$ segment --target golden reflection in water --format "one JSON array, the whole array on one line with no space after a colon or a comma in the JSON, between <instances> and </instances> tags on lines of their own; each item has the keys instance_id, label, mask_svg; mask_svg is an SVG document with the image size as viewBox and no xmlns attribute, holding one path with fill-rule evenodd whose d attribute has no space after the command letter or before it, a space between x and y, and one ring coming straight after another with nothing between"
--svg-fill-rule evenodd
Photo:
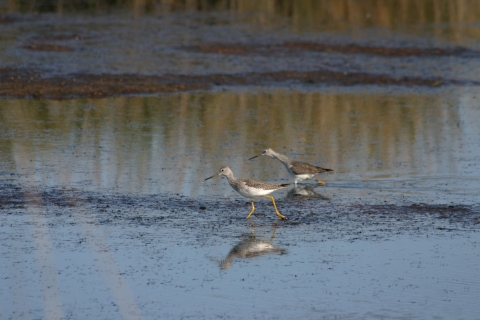
<instances>
[{"instance_id":1,"label":"golden reflection in water","mask_svg":"<svg viewBox=\"0 0 480 320\"><path fill-rule=\"evenodd\" d=\"M81 99L59 101L17 100L3 100L0 106L0 161L4 171L17 172L19 164L40 184L53 185L81 185L93 188L119 188L123 191L153 193L167 192L194 195L209 193L202 181L206 172L214 172L219 167L229 164L239 177L250 177L271 182L288 180L288 176L282 165L265 158L254 162L246 160L268 146L296 159L334 169L336 173L322 177L327 181L352 180L380 177L406 177L454 172L465 145L458 104L453 97L434 94L406 94L306 93L284 90L263 93L239 92L189 93L166 95L155 97L125 97L99 100ZM28 159L20 164L14 162L19 158Z\"/></svg>"},{"instance_id":2,"label":"golden reflection in water","mask_svg":"<svg viewBox=\"0 0 480 320\"><path fill-rule=\"evenodd\" d=\"M288 18L293 29L297 31L307 30L328 31L338 30L355 32L358 28L370 27L391 29L408 28L409 33L419 32L427 24L443 24L443 27L432 30L433 35L439 37L446 37L457 40L466 36L476 38L480 35L479 28L467 25L479 23L480 16L480 1L474 0L364 0L360 1L340 0L221 0L214 1L200 0L117 0L76 1L46 0L35 2L16 0L8 0L2 6L0 2L0 13L23 12L56 12L60 14L64 13L84 11L92 12L118 10L126 10L132 13L135 18L145 14L161 14L174 11L221 11L239 14L247 13L252 22L263 25L277 25L283 23L281 19ZM214 24L222 22L211 18L208 23Z\"/></svg>"}]
</instances>

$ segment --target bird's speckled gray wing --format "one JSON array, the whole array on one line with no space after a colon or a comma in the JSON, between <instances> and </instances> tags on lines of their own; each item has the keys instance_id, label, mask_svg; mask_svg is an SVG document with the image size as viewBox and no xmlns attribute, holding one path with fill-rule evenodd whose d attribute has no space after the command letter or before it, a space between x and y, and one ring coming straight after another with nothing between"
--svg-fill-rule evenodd
<instances>
[{"instance_id":1,"label":"bird's speckled gray wing","mask_svg":"<svg viewBox=\"0 0 480 320\"><path fill-rule=\"evenodd\" d=\"M330 172L334 171L332 169L328 169L316 166L307 163L296 161L292 161L291 164L290 169L293 173L297 175L304 174L316 174L326 172Z\"/></svg>"},{"instance_id":2,"label":"bird's speckled gray wing","mask_svg":"<svg viewBox=\"0 0 480 320\"><path fill-rule=\"evenodd\" d=\"M244 183L246 186L256 188L268 190L274 190L283 188L288 186L290 184L271 184L256 180L252 179L238 179L237 181L241 183Z\"/></svg>"}]
</instances>

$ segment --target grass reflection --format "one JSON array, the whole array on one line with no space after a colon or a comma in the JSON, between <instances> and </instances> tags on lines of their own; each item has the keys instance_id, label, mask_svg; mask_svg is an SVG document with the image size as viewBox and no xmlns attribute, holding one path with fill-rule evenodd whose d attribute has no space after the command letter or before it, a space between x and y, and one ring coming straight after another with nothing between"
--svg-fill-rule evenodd
<instances>
[{"instance_id":1,"label":"grass reflection","mask_svg":"<svg viewBox=\"0 0 480 320\"><path fill-rule=\"evenodd\" d=\"M264 1L250 0L100 0L80 0L74 1L52 0L33 1L17 0L9 0L0 5L0 13L29 12L55 12L59 13L84 12L94 13L99 12L126 11L137 17L144 14L160 14L179 11L221 11L239 14L246 13L257 23L268 25L281 23L281 18L288 18L294 30L346 30L369 27L394 29L401 28L408 28L410 32L416 32L415 28L424 28L426 24L445 24L449 27L432 30L435 36L443 36L447 34L454 39L466 33L471 37L479 36L478 28L467 27L472 23L478 23L480 16L480 2L476 0L401 0L397 1L383 0L366 0L362 1L340 0L268 0ZM207 23L217 24L217 20L213 19Z\"/></svg>"},{"instance_id":2,"label":"grass reflection","mask_svg":"<svg viewBox=\"0 0 480 320\"><path fill-rule=\"evenodd\" d=\"M335 169L337 176L366 176L426 174L442 172L455 166L455 152L438 153L438 150L456 150L456 142L462 139L462 132L456 124L460 121L457 107L452 107L455 103L444 97L431 95L344 94L306 93L279 90L274 92L258 94L247 92L186 93L156 97L127 97L95 100L83 99L59 101L19 100L5 100L0 107L0 160L10 171L17 171L13 158L31 159L29 171L45 183L65 185L82 182L93 186L118 187L149 192L169 192L195 194L201 191L201 173L213 172L222 165L231 165L240 177L245 176L272 181L287 177L283 169L261 159L254 165L245 159L269 147L304 161Z\"/></svg>"}]
</instances>

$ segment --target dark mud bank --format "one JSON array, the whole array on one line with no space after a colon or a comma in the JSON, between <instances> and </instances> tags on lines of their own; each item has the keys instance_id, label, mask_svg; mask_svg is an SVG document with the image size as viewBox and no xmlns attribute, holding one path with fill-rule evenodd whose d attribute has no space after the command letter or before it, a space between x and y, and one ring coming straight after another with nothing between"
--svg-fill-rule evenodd
<instances>
[{"instance_id":1,"label":"dark mud bank","mask_svg":"<svg viewBox=\"0 0 480 320\"><path fill-rule=\"evenodd\" d=\"M355 44L332 44L303 41L291 41L279 44L261 45L237 44L229 44L217 43L187 46L181 48L188 51L197 52L224 54L252 55L257 54L265 55L280 54L293 54L300 51L321 52L348 54L360 54L390 57L444 57L448 56L471 57L476 57L480 56L480 52L463 47L458 46L441 48L443 47L418 48L412 47L396 47L374 46Z\"/></svg>"},{"instance_id":2,"label":"dark mud bank","mask_svg":"<svg viewBox=\"0 0 480 320\"><path fill-rule=\"evenodd\" d=\"M0 96L19 98L41 98L62 99L80 97L106 97L133 94L144 94L177 92L197 90L212 90L219 87L278 86L300 85L306 88L322 86L350 86L365 85L388 86L426 87L478 85L478 82L440 77L432 75L418 76L399 76L388 74L355 71L346 67L341 70L332 70L315 67L308 70L293 70L265 71L238 73L222 73L214 72L207 74L177 74L173 73L155 74L125 73L113 74L79 73L63 75L54 75L40 70L4 67L0 69ZM354 44L336 45L308 42L287 42L282 44L270 45L236 44L214 44L183 46L176 49L199 57L200 61L215 61L215 55L244 55L253 56L258 55L267 56L274 60L280 57L295 57L301 52L322 52L354 56L361 55L380 56L388 58L409 57L416 59L447 57L467 58L480 55L475 51L462 47L440 48L412 48L376 47ZM45 41L37 37L30 43L24 44L23 49L33 51L43 51L62 52L67 56L73 49L67 46ZM81 36L72 35L74 39L85 39ZM59 36L51 39L65 39Z\"/></svg>"},{"instance_id":3,"label":"dark mud bank","mask_svg":"<svg viewBox=\"0 0 480 320\"><path fill-rule=\"evenodd\" d=\"M380 75L356 72L335 72L326 70L308 71L289 71L237 74L186 75L170 74L161 75L123 74L75 74L64 76L45 77L35 71L26 69L4 68L0 70L0 96L14 98L38 98L65 99L79 97L106 97L130 94L144 94L177 92L197 90L211 90L217 87L276 86L303 85L307 87L312 86L337 85L346 86L365 85L388 86L409 86L436 87L448 85L478 85L478 83L467 81L439 78L401 77L397 78L386 75Z\"/></svg>"},{"instance_id":4,"label":"dark mud bank","mask_svg":"<svg viewBox=\"0 0 480 320\"><path fill-rule=\"evenodd\" d=\"M68 188L22 188L14 182L2 182L0 190L0 214L5 215L22 215L40 211L48 218L50 225L60 225L74 223L73 215L83 212L96 215L98 223L111 225L136 224L148 227L160 224L169 228L177 228L200 235L207 236L202 230L207 230L220 232L221 228L234 224L246 224L245 218L250 208L250 203L236 199L198 199L175 195L130 195L126 194L86 192ZM480 208L476 206L415 204L402 206L388 205L337 204L317 198L298 197L291 199L278 199L277 203L281 212L287 216L289 220L278 220L268 202L258 202L256 211L251 220L258 224L276 224L289 228L294 228L300 225L309 226L322 233L328 239L340 238L352 241L359 239L367 240L384 239L400 234L428 235L449 232L455 233L480 230Z\"/></svg>"}]
</instances>

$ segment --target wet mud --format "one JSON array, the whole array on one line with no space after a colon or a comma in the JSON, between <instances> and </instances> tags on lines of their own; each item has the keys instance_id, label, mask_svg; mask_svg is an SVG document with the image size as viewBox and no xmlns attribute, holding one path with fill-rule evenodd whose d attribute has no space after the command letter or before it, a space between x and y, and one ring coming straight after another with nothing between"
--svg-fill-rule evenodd
<instances>
[{"instance_id":1,"label":"wet mud","mask_svg":"<svg viewBox=\"0 0 480 320\"><path fill-rule=\"evenodd\" d=\"M40 98L63 99L78 97L104 97L128 94L144 94L162 92L174 92L205 89L209 88L208 84L204 83L194 77L169 75L163 76L155 76L128 74L122 75L113 75L103 74L99 75L91 74L80 74L70 75L66 77L62 76L45 78L35 71L5 68L0 70L0 95L7 97L25 97Z\"/></svg>"},{"instance_id":2,"label":"wet mud","mask_svg":"<svg viewBox=\"0 0 480 320\"><path fill-rule=\"evenodd\" d=\"M0 16L0 24L9 24L14 22L18 19L13 18L15 17L9 16Z\"/></svg>"},{"instance_id":3,"label":"wet mud","mask_svg":"<svg viewBox=\"0 0 480 320\"><path fill-rule=\"evenodd\" d=\"M205 229L217 228L222 229L245 221L251 205L248 201L236 199L215 199L211 197L200 199L168 194L150 195L113 194L105 193L88 192L70 188L49 188L45 187L31 188L20 187L13 181L2 181L1 185L0 198L0 211L8 215L20 215L27 214L27 208L43 208L52 225L65 223L71 215L70 209L87 209L97 217L100 224L120 226L134 224L149 227L160 225L167 228L178 228L185 232L193 233L203 237L209 234ZM256 211L248 221L265 225L276 224L283 228L312 227L321 231L325 239L362 240L386 239L401 234L410 234L423 235L449 232L458 233L480 229L480 207L464 205L432 205L421 203L409 205L370 205L350 203L346 204L330 203L328 199L315 196L298 196L277 200L277 205L282 213L287 216L287 220L278 220L268 202L258 202Z\"/></svg>"},{"instance_id":4,"label":"wet mud","mask_svg":"<svg viewBox=\"0 0 480 320\"><path fill-rule=\"evenodd\" d=\"M66 46L61 45L44 43L39 43L41 44L33 44L27 45L23 48L34 51L45 51L64 52L68 52L73 51L73 48Z\"/></svg>"},{"instance_id":5,"label":"wet mud","mask_svg":"<svg viewBox=\"0 0 480 320\"><path fill-rule=\"evenodd\" d=\"M72 46L63 44L55 43L57 42L64 43L62 42L81 41L89 39L85 36L74 34L57 34L55 35L49 35L35 36L30 39L22 48L27 50L34 51L59 52L71 52L75 50Z\"/></svg>"},{"instance_id":6,"label":"wet mud","mask_svg":"<svg viewBox=\"0 0 480 320\"><path fill-rule=\"evenodd\" d=\"M0 17L0 23L11 36L1 39L5 49L1 57L3 63L0 67L0 97L65 99L79 97L99 98L112 96L180 92L197 90L212 91L220 88L255 87L300 87L308 90L331 86L417 87L430 88L449 86L470 86L480 84L475 68L480 53L476 47L445 42L396 41L394 36L378 41L352 37L331 39L319 37L308 40L300 34L278 30L260 29L254 25L237 24L242 19L229 17L221 27L205 23L206 15L195 16L185 15L158 18L144 17L136 21L126 17L119 19L104 16L72 19L67 17L46 15L30 16L7 16ZM242 42L231 43L232 39L239 38Z\"/></svg>"},{"instance_id":7,"label":"wet mud","mask_svg":"<svg viewBox=\"0 0 480 320\"><path fill-rule=\"evenodd\" d=\"M66 76L59 76L45 77L33 70L10 68L0 68L0 96L18 98L36 98L65 99L77 97L105 97L129 94L143 94L175 92L198 90L211 90L217 87L268 86L302 85L306 86L331 85L352 86L359 85L436 87L448 85L478 85L478 83L437 77L428 78L412 77L393 77L386 75L378 75L359 72L336 72L327 70L309 71L284 71L259 73L229 74L189 75L168 74L157 76L153 75L131 74L74 74ZM39 46L31 50L68 51L67 48L57 46L51 47Z\"/></svg>"},{"instance_id":8,"label":"wet mud","mask_svg":"<svg viewBox=\"0 0 480 320\"><path fill-rule=\"evenodd\" d=\"M274 45L216 44L206 44L181 47L184 50L198 52L222 54L237 54L241 55L254 54L262 54L266 55L281 54L293 54L299 51L323 52L347 54L358 54L375 55L389 57L434 57L457 56L479 56L480 52L463 47L433 48L395 47L391 47L371 46L355 44L343 44L339 45L310 42L292 41Z\"/></svg>"}]
</instances>

